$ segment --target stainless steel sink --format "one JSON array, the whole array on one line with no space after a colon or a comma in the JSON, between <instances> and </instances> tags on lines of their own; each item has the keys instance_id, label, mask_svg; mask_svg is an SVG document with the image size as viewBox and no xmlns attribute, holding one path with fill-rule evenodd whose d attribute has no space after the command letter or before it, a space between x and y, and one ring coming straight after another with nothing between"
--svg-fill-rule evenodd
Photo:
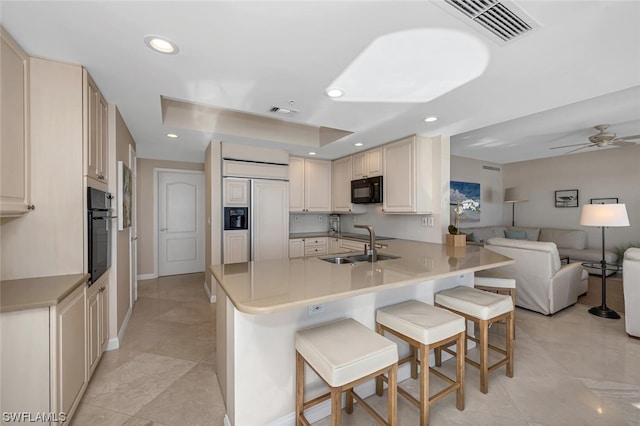
<instances>
[{"instance_id":1,"label":"stainless steel sink","mask_svg":"<svg viewBox=\"0 0 640 426\"><path fill-rule=\"evenodd\" d=\"M343 264L354 263L354 261L350 259L343 257L334 257L330 258L321 258L321 260L331 263L338 264Z\"/></svg>"},{"instance_id":2,"label":"stainless steel sink","mask_svg":"<svg viewBox=\"0 0 640 426\"><path fill-rule=\"evenodd\" d=\"M321 258L321 260L331 263L338 264L342 264L359 262L368 261L369 257L368 255L361 254L357 255L352 255L340 257ZM383 254L378 254L378 261L385 260L396 259L400 257L398 256Z\"/></svg>"}]
</instances>

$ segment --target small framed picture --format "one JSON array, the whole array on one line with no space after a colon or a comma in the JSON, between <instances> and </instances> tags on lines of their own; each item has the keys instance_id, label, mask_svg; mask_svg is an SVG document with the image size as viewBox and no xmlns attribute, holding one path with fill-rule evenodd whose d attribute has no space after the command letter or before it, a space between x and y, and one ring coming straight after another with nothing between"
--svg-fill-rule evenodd
<instances>
[{"instance_id":1,"label":"small framed picture","mask_svg":"<svg viewBox=\"0 0 640 426\"><path fill-rule=\"evenodd\" d=\"M578 189L573 189L571 190L561 190L555 191L555 206L560 208L565 207L578 207Z\"/></svg>"},{"instance_id":2,"label":"small framed picture","mask_svg":"<svg viewBox=\"0 0 640 426\"><path fill-rule=\"evenodd\" d=\"M618 202L618 198L593 198L589 200L591 204L617 204Z\"/></svg>"}]
</instances>

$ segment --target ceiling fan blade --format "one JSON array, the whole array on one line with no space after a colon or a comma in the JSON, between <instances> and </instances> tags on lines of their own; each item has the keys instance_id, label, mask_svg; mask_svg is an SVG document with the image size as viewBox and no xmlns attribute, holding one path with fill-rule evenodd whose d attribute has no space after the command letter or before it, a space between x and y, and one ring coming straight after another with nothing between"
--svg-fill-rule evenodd
<instances>
[{"instance_id":1,"label":"ceiling fan blade","mask_svg":"<svg viewBox=\"0 0 640 426\"><path fill-rule=\"evenodd\" d=\"M586 148L598 146L594 144L590 144L587 146L583 146L583 147L572 150L565 153L564 152L565 156L567 154L573 153Z\"/></svg>"},{"instance_id":2,"label":"ceiling fan blade","mask_svg":"<svg viewBox=\"0 0 640 426\"><path fill-rule=\"evenodd\" d=\"M591 145L595 145L592 143L579 143L581 144L576 144L561 146L548 148L551 149L558 149L572 147L576 146Z\"/></svg>"},{"instance_id":3,"label":"ceiling fan blade","mask_svg":"<svg viewBox=\"0 0 640 426\"><path fill-rule=\"evenodd\" d=\"M609 145L611 145L621 147L627 147L632 146L637 144L635 143L622 140L615 140L614 142Z\"/></svg>"},{"instance_id":4,"label":"ceiling fan blade","mask_svg":"<svg viewBox=\"0 0 640 426\"><path fill-rule=\"evenodd\" d=\"M615 137L614 142L620 141L624 141L636 139L640 139L640 135L631 135L633 136L628 136L616 138Z\"/></svg>"}]
</instances>

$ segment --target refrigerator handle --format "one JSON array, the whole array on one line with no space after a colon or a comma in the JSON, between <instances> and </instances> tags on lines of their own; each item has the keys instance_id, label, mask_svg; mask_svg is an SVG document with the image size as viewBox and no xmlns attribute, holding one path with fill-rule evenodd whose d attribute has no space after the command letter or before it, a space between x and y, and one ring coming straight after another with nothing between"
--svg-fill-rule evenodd
<instances>
[{"instance_id":1,"label":"refrigerator handle","mask_svg":"<svg viewBox=\"0 0 640 426\"><path fill-rule=\"evenodd\" d=\"M253 261L255 256L254 251L254 227L255 221L253 196L254 192L254 181L252 178L249 182L249 192L248 196L249 204L249 252L250 250L249 257L249 261Z\"/></svg>"}]
</instances>

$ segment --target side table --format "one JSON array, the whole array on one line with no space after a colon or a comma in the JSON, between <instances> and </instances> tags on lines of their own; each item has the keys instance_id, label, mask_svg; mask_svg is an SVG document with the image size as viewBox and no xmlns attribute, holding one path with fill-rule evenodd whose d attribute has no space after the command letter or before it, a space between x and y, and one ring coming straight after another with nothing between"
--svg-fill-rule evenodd
<instances>
[{"instance_id":1,"label":"side table","mask_svg":"<svg viewBox=\"0 0 640 426\"><path fill-rule=\"evenodd\" d=\"M583 266L596 269L601 269L602 277L601 285L602 301L601 306L589 308L589 312L594 315L604 318L615 319L619 319L620 315L606 306L606 271L621 271L622 267L617 264L607 263L604 261L599 262L588 262L582 263Z\"/></svg>"}]
</instances>

